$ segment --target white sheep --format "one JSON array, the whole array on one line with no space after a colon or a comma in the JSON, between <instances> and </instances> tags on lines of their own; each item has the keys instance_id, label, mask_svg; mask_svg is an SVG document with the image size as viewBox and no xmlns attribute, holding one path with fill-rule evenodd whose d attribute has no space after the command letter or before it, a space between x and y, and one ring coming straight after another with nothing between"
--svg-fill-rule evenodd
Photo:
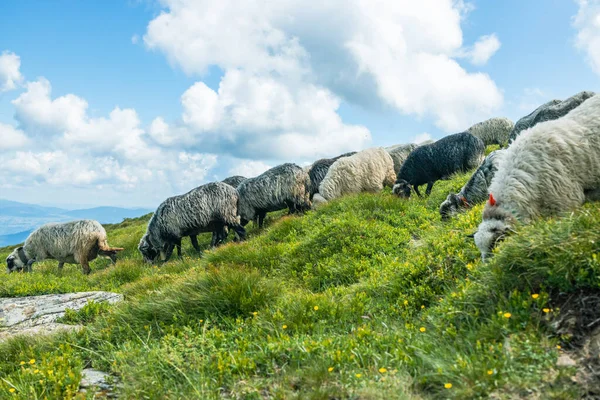
<instances>
[{"instance_id":1,"label":"white sheep","mask_svg":"<svg viewBox=\"0 0 600 400\"><path fill-rule=\"evenodd\" d=\"M496 242L512 229L516 223L527 223L539 217L554 215L574 209L597 195L597 191L600 187L600 96L595 95L559 119L543 122L523 131L506 150L497 155L497 170L489 188L490 195L483 212L483 220L474 236L475 241L484 259L495 246Z\"/></svg>"},{"instance_id":2,"label":"white sheep","mask_svg":"<svg viewBox=\"0 0 600 400\"><path fill-rule=\"evenodd\" d=\"M23 246L16 248L7 258L7 272L18 270L23 270L30 272L33 263L47 259L54 259L59 261L59 268L63 267L64 263L82 264L83 274L90 274L89 261L94 260L99 254L110 257L112 261L116 263L116 253L124 248L115 248L108 245L106 231L100 223L94 220L79 220L63 223L52 223L46 224L32 232L26 240Z\"/></svg>"},{"instance_id":3,"label":"white sheep","mask_svg":"<svg viewBox=\"0 0 600 400\"><path fill-rule=\"evenodd\" d=\"M381 191L385 185L392 186L395 180L394 163L392 158L384 148L379 147L364 150L349 157L341 158L331 165L325 177L319 187L319 193L315 195L313 199L316 205L345 195L363 192L371 192L373 193Z\"/></svg>"}]
</instances>

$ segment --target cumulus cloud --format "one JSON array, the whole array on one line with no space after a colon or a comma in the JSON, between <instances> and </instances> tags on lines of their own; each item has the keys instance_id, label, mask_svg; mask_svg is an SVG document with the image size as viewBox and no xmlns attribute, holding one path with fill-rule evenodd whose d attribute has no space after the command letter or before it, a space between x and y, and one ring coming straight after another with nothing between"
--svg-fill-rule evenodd
<instances>
[{"instance_id":1,"label":"cumulus cloud","mask_svg":"<svg viewBox=\"0 0 600 400\"><path fill-rule=\"evenodd\" d=\"M30 140L22 130L17 129L11 125L0 123L0 150L5 150L22 148L26 146L30 143Z\"/></svg>"},{"instance_id":2,"label":"cumulus cloud","mask_svg":"<svg viewBox=\"0 0 600 400\"><path fill-rule=\"evenodd\" d=\"M287 92L293 100L302 96L299 91L326 92L326 97L343 99L358 104L375 103L395 107L400 113L433 118L437 126L447 131L454 131L489 116L502 105L503 95L488 74L466 72L454 58L463 47L461 23L468 9L463 2L450 0L400 1L335 0L313 4L309 7L299 0L244 2L225 1L218 4L209 1L163 0L166 10L149 23L144 39L147 48L163 52L172 63L181 67L186 73L201 75L213 64L225 70L224 82L236 73L274 88L276 94ZM196 131L209 132L217 127L215 123L236 115L209 112L228 102L243 104L247 94L242 89L252 90L251 85L239 84L239 90L226 97L221 94L223 82L217 93L201 83L194 85L195 98L203 97L202 108L188 108L183 117L184 122L194 124ZM500 44L495 34L480 39L473 47L472 60L478 64L487 61ZM314 101L309 98L304 107L331 115L336 113L338 100L331 102L327 110L322 109L322 98L316 97ZM302 133L284 130L283 125L278 131L262 132L278 139L288 133L297 144L303 137ZM256 127L239 125L239 130L250 131ZM345 127L351 136L356 134L356 127ZM244 122L243 115L233 121ZM312 130L320 130L316 124Z\"/></svg>"},{"instance_id":3,"label":"cumulus cloud","mask_svg":"<svg viewBox=\"0 0 600 400\"><path fill-rule=\"evenodd\" d=\"M489 60L500 48L501 44L496 34L491 34L480 37L471 49L467 52L467 56L472 64L478 66L485 65Z\"/></svg>"},{"instance_id":4,"label":"cumulus cloud","mask_svg":"<svg viewBox=\"0 0 600 400\"><path fill-rule=\"evenodd\" d=\"M573 24L577 31L576 42L576 47L585 53L588 62L596 74L600 75L600 1L596 0L577 0L579 7L578 13L573 20Z\"/></svg>"},{"instance_id":5,"label":"cumulus cloud","mask_svg":"<svg viewBox=\"0 0 600 400\"><path fill-rule=\"evenodd\" d=\"M22 82L23 78L20 71L20 57L14 53L7 51L3 51L0 55L0 92L8 91L14 89Z\"/></svg>"},{"instance_id":6,"label":"cumulus cloud","mask_svg":"<svg viewBox=\"0 0 600 400\"><path fill-rule=\"evenodd\" d=\"M84 187L121 192L142 191L152 188L147 194L156 201L160 198L187 190L200 185L217 162L217 155L173 149L166 149L150 140L149 133L157 135L161 128L160 121L153 122L146 133L135 110L116 107L105 117L92 118L87 113L88 104L86 100L73 94L52 98L49 80L41 78L25 85L26 89L12 102L15 108L15 117L21 129L0 123L1 149L13 149L17 151L0 153L0 162L4 167L0 172L0 188L29 187L33 184L67 188Z\"/></svg>"},{"instance_id":7,"label":"cumulus cloud","mask_svg":"<svg viewBox=\"0 0 600 400\"><path fill-rule=\"evenodd\" d=\"M429 133L425 132L415 136L412 140L412 143L420 144L421 143L432 139L432 137Z\"/></svg>"},{"instance_id":8,"label":"cumulus cloud","mask_svg":"<svg viewBox=\"0 0 600 400\"><path fill-rule=\"evenodd\" d=\"M229 175L239 175L248 178L254 177L259 175L273 167L261 161L257 161L249 160L239 159L235 161L235 166L229 169Z\"/></svg>"}]
</instances>

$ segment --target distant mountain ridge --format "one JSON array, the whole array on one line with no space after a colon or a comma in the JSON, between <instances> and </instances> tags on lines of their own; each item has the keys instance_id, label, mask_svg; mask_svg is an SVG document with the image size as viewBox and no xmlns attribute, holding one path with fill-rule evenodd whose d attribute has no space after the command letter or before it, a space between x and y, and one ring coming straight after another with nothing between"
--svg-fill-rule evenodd
<instances>
[{"instance_id":1,"label":"distant mountain ridge","mask_svg":"<svg viewBox=\"0 0 600 400\"><path fill-rule=\"evenodd\" d=\"M49 222L65 222L70 220L83 219L93 219L105 224L121 222L125 218L133 218L138 217L153 211L145 208L129 208L113 207L107 206L73 210L64 209L56 207L49 207L0 199L0 247L21 243L33 230L42 225Z\"/></svg>"}]
</instances>

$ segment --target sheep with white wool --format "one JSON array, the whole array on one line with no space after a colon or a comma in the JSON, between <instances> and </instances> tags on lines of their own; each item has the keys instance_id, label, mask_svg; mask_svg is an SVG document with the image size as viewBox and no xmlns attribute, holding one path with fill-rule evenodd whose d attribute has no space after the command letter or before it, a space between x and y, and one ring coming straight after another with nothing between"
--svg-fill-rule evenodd
<instances>
[{"instance_id":1,"label":"sheep with white wool","mask_svg":"<svg viewBox=\"0 0 600 400\"><path fill-rule=\"evenodd\" d=\"M348 152L333 158L328 158L320 159L316 161L305 169L307 171L309 178L309 182L308 186L310 195L310 200L312 200L314 195L318 193L319 187L321 183L327 174L330 167L339 159L344 157L348 157L357 153L355 152Z\"/></svg>"},{"instance_id":2,"label":"sheep with white wool","mask_svg":"<svg viewBox=\"0 0 600 400\"><path fill-rule=\"evenodd\" d=\"M234 175L224 179L221 182L228 184L233 187L236 188L238 187L240 183L247 179L247 178L238 175Z\"/></svg>"},{"instance_id":3,"label":"sheep with white wool","mask_svg":"<svg viewBox=\"0 0 600 400\"><path fill-rule=\"evenodd\" d=\"M578 107L585 101L595 95L595 93L590 91L582 91L562 101L555 99L548 102L540 106L526 116L518 120L513 129L510 135L509 143L512 143L523 130L530 128L541 122L549 121L557 119L565 115L574 109Z\"/></svg>"},{"instance_id":4,"label":"sheep with white wool","mask_svg":"<svg viewBox=\"0 0 600 400\"><path fill-rule=\"evenodd\" d=\"M427 183L426 195L430 194L434 183L438 180L447 179L454 173L467 171L476 168L483 161L485 146L482 140L467 132L449 135L433 143L417 147L409 155L398 173L392 192L399 196L409 198L413 187L418 196L421 196L417 186Z\"/></svg>"},{"instance_id":5,"label":"sheep with white wool","mask_svg":"<svg viewBox=\"0 0 600 400\"><path fill-rule=\"evenodd\" d=\"M488 188L496 171L496 156L504 150L497 150L490 153L485 159L469 180L460 190L458 194L450 193L447 197L445 201L441 203L439 210L442 220L446 220L455 215L460 211L466 209L483 202L488 199Z\"/></svg>"},{"instance_id":6,"label":"sheep with white wool","mask_svg":"<svg viewBox=\"0 0 600 400\"><path fill-rule=\"evenodd\" d=\"M210 246L215 246L226 234L224 230L227 227L233 229L241 239L245 239L245 229L240 225L237 206L238 202L238 194L235 188L222 182L213 182L198 187L182 195L170 197L161 203L150 220L145 234L140 241L138 248L146 262L152 262L159 256L164 263L169 260L175 246L181 246L181 237L190 236L194 248L199 251L198 242L193 240L199 233L208 232L218 232L214 236Z\"/></svg>"},{"instance_id":7,"label":"sheep with white wool","mask_svg":"<svg viewBox=\"0 0 600 400\"><path fill-rule=\"evenodd\" d=\"M310 209L309 188L308 190L309 179L306 170L293 163L286 163L269 169L257 177L245 179L238 187L239 199L238 208L242 225L246 225L250 221L257 220L258 226L262 227L267 213L288 208L290 214Z\"/></svg>"},{"instance_id":8,"label":"sheep with white wool","mask_svg":"<svg viewBox=\"0 0 600 400\"><path fill-rule=\"evenodd\" d=\"M539 217L549 216L572 210L587 201L596 199L600 185L600 96L593 96L563 117L558 119L537 124L532 128L523 131L507 149L497 156L497 171L489 188L489 200L486 204L483 213L483 220L474 236L475 242L484 259L492 250L498 241L519 223L527 223Z\"/></svg>"},{"instance_id":9,"label":"sheep with white wool","mask_svg":"<svg viewBox=\"0 0 600 400\"><path fill-rule=\"evenodd\" d=\"M501 117L502 118L492 118L478 123L470 127L467 131L482 140L486 146L496 144L505 147L508 143L510 134L514 127L514 123L510 119Z\"/></svg>"},{"instance_id":10,"label":"sheep with white wool","mask_svg":"<svg viewBox=\"0 0 600 400\"><path fill-rule=\"evenodd\" d=\"M63 223L51 223L43 225L31 233L23 245L15 249L7 258L7 272L22 270L30 272L32 268L32 264L46 259L53 259L58 260L60 269L66 263L80 264L84 274L90 274L89 262L96 259L98 255L108 256L115 264L117 252L124 249L108 246L106 231L99 222L92 220L80 220Z\"/></svg>"},{"instance_id":11,"label":"sheep with white wool","mask_svg":"<svg viewBox=\"0 0 600 400\"><path fill-rule=\"evenodd\" d=\"M376 193L382 190L385 185L392 186L395 177L394 170L394 163L392 158L384 148L378 147L364 150L349 157L342 158L333 163L319 187L319 193L314 196L315 203L318 204L338 198L345 195L366 192Z\"/></svg>"}]
</instances>

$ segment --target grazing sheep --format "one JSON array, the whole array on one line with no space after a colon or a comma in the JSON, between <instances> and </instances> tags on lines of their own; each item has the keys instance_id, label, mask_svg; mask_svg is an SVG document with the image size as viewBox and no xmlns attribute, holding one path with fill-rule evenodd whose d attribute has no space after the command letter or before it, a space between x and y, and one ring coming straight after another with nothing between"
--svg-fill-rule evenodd
<instances>
[{"instance_id":1,"label":"grazing sheep","mask_svg":"<svg viewBox=\"0 0 600 400\"><path fill-rule=\"evenodd\" d=\"M597 199L600 186L600 96L594 96L563 117L555 120L540 123L522 132L510 147L497 156L497 170L489 188L490 195L483 212L483 220L474 236L475 242L481 253L483 258L491 252L497 242L518 223L527 223L538 217L555 215L576 208L586 201Z\"/></svg>"},{"instance_id":2,"label":"grazing sheep","mask_svg":"<svg viewBox=\"0 0 600 400\"><path fill-rule=\"evenodd\" d=\"M526 116L517 121L510 135L509 143L512 143L523 130L530 128L541 122L558 119L579 106L585 101L596 94L590 91L583 91L574 95L563 101L554 99L542 105Z\"/></svg>"},{"instance_id":3,"label":"grazing sheep","mask_svg":"<svg viewBox=\"0 0 600 400\"><path fill-rule=\"evenodd\" d=\"M469 180L461 189L458 194L450 193L447 197L445 201L440 204L440 213L442 220L446 220L456 214L461 210L483 202L488 198L488 188L495 173L496 169L496 155L503 150L497 150L490 153L485 159Z\"/></svg>"},{"instance_id":4,"label":"grazing sheep","mask_svg":"<svg viewBox=\"0 0 600 400\"><path fill-rule=\"evenodd\" d=\"M8 272L19 270L31 271L33 263L47 259L53 259L58 260L60 269L66 263L81 264L84 274L90 274L89 262L95 259L99 255L107 256L116 264L116 253L124 248L110 247L107 242L107 235L105 230L99 222L92 220L78 220L64 223L52 223L46 224L32 232L26 240L23 246L17 248L6 258Z\"/></svg>"},{"instance_id":5,"label":"grazing sheep","mask_svg":"<svg viewBox=\"0 0 600 400\"><path fill-rule=\"evenodd\" d=\"M294 163L286 163L270 169L256 177L247 179L240 184L237 189L239 196L238 210L241 218L241 222L244 227L249 221L257 219L258 226L262 227L266 213L288 208L290 214L309 209L310 205L308 185L309 181L307 171Z\"/></svg>"},{"instance_id":6,"label":"grazing sheep","mask_svg":"<svg viewBox=\"0 0 600 400\"><path fill-rule=\"evenodd\" d=\"M377 147L364 150L349 157L342 158L333 163L319 187L319 193L314 198L317 204L337 198L349 194L364 192L378 192L383 189L384 185L392 185L394 181L394 165L392 157L381 147Z\"/></svg>"},{"instance_id":7,"label":"grazing sheep","mask_svg":"<svg viewBox=\"0 0 600 400\"><path fill-rule=\"evenodd\" d=\"M213 182L198 187L182 195L170 197L161 203L150 220L147 229L138 246L139 250L147 262L152 262L160 255L162 261L168 261L176 245L181 246L181 237L190 236L195 249L200 250L197 241L194 242L195 236L204 232L218 232L213 238L210 246L214 246L226 235L224 231L225 227L233 228L241 239L245 239L245 230L239 223L239 218L237 210L238 196L236 189L229 185L221 182Z\"/></svg>"},{"instance_id":8,"label":"grazing sheep","mask_svg":"<svg viewBox=\"0 0 600 400\"><path fill-rule=\"evenodd\" d=\"M486 146L496 144L505 147L508 143L510 134L515 124L509 118L492 118L478 123L470 127L467 131L482 140Z\"/></svg>"},{"instance_id":9,"label":"grazing sheep","mask_svg":"<svg viewBox=\"0 0 600 400\"><path fill-rule=\"evenodd\" d=\"M482 140L467 132L449 135L431 144L420 146L411 152L402 166L393 187L392 192L399 196L408 198L413 187L418 196L421 196L417 186L427 183L426 195L429 195L436 180L445 179L457 172L464 172L476 167L483 161L485 146Z\"/></svg>"},{"instance_id":10,"label":"grazing sheep","mask_svg":"<svg viewBox=\"0 0 600 400\"><path fill-rule=\"evenodd\" d=\"M314 195L318 192L320 183L322 182L326 175L331 165L340 158L347 157L354 155L357 152L348 152L336 157L327 159L322 159L315 161L312 165L307 168L307 172L309 177L309 186L308 184L311 202Z\"/></svg>"},{"instance_id":11,"label":"grazing sheep","mask_svg":"<svg viewBox=\"0 0 600 400\"><path fill-rule=\"evenodd\" d=\"M245 180L246 178L242 176L235 175L235 176L228 177L221 181L222 182L234 187L235 188L237 188L241 182Z\"/></svg>"},{"instance_id":12,"label":"grazing sheep","mask_svg":"<svg viewBox=\"0 0 600 400\"><path fill-rule=\"evenodd\" d=\"M392 158L394 163L394 168L396 177L402 165L410 153L416 148L422 145L429 144L435 142L432 140L427 140L418 144L414 143L406 144L402 144L386 147L385 146L385 150L389 153Z\"/></svg>"}]
</instances>

